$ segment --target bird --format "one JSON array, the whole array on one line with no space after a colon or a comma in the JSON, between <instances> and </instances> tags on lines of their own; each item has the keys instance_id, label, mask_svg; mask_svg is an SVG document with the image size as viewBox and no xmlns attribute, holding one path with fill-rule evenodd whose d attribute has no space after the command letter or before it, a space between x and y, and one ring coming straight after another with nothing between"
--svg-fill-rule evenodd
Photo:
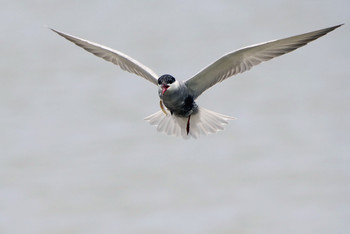
<instances>
[{"instance_id":1,"label":"bird","mask_svg":"<svg viewBox=\"0 0 350 234\"><path fill-rule=\"evenodd\" d=\"M295 50L313 41L343 25L343 23L335 26L322 29L277 40L273 40L249 46L227 53L206 67L190 78L184 81L179 81L169 74L158 76L153 70L134 59L124 53L96 43L67 34L49 27L49 29L87 51L107 61L111 62L127 72L133 73L147 80L157 86L158 90L160 110L144 119L156 127L158 131L170 135L182 137L186 139L191 138L196 138L223 130L230 120L236 119L233 117L217 113L199 106L196 102L197 98L205 91L215 85L237 74L242 73L261 63Z\"/></svg>"}]
</instances>

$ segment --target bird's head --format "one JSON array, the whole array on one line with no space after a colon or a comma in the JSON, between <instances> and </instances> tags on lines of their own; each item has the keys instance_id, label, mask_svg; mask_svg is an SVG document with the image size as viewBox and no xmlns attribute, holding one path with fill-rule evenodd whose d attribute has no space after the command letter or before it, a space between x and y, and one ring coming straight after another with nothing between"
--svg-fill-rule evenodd
<instances>
[{"instance_id":1,"label":"bird's head","mask_svg":"<svg viewBox=\"0 0 350 234\"><path fill-rule=\"evenodd\" d=\"M166 74L164 75L163 75L158 79L158 83L159 91L161 94L162 95L164 95L165 92L169 90L176 89L177 85L178 87L178 82L173 76Z\"/></svg>"}]
</instances>

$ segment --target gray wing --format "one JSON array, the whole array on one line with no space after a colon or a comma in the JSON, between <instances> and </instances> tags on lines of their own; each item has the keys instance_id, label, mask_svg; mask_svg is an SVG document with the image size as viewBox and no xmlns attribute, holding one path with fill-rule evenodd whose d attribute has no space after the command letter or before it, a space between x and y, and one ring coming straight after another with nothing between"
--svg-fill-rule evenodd
<instances>
[{"instance_id":1,"label":"gray wing","mask_svg":"<svg viewBox=\"0 0 350 234\"><path fill-rule=\"evenodd\" d=\"M196 74L196 75L185 82L194 98L196 98L209 88L218 83L236 74L244 72L263 62L287 53L299 48L316 39L341 26L340 24L336 26L327 28L283 39L271 41L243 48L225 55Z\"/></svg>"},{"instance_id":2,"label":"gray wing","mask_svg":"<svg viewBox=\"0 0 350 234\"><path fill-rule=\"evenodd\" d=\"M158 86L157 81L158 77L156 73L146 66L142 64L134 59L120 52L93 42L75 37L53 29L50 29L66 39L72 42L93 54L104 59L105 60L113 63L119 66L124 70L142 77Z\"/></svg>"}]
</instances>

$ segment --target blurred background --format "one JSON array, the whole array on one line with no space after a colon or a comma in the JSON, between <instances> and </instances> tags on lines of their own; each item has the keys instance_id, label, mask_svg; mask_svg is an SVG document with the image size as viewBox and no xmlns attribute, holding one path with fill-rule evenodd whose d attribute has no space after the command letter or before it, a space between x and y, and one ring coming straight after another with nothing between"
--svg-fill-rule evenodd
<instances>
[{"instance_id":1,"label":"blurred background","mask_svg":"<svg viewBox=\"0 0 350 234\"><path fill-rule=\"evenodd\" d=\"M0 233L273 233L350 233L350 133L350 59L349 0L306 1L302 0L230 1L130 1L111 0L91 1L38 1L5 1L1 3L0 87ZM160 134L142 118L160 110L156 86L90 54L48 30L46 26L117 49L144 63L160 75L168 72L180 80L186 80L225 53L253 44L303 33L345 23L342 27L298 50L260 65L245 73L236 76L210 89L197 100L198 104L210 110L236 117L224 131L195 140L185 140Z\"/></svg>"}]
</instances>

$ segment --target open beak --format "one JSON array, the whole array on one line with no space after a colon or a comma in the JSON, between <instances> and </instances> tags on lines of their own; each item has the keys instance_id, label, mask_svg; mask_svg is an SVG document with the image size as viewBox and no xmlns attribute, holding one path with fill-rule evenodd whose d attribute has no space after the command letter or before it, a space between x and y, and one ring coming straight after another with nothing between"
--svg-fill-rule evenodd
<instances>
[{"instance_id":1,"label":"open beak","mask_svg":"<svg viewBox=\"0 0 350 234\"><path fill-rule=\"evenodd\" d=\"M167 90L169 87L170 86L166 84L162 84L162 95L166 92L164 91L168 91Z\"/></svg>"}]
</instances>

